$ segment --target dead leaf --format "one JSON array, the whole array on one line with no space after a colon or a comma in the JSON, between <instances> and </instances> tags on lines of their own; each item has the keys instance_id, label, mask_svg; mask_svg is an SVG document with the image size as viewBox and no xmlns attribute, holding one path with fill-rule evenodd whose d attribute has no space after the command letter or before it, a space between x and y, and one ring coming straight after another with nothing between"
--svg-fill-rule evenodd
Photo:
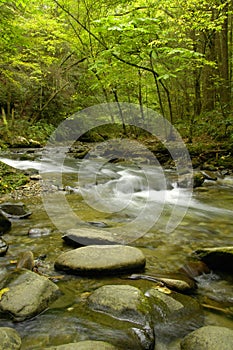
<instances>
[{"instance_id":1,"label":"dead leaf","mask_svg":"<svg viewBox=\"0 0 233 350\"><path fill-rule=\"evenodd\" d=\"M3 295L11 289L8 288L4 288L0 290L0 302L1 300Z\"/></svg>"}]
</instances>

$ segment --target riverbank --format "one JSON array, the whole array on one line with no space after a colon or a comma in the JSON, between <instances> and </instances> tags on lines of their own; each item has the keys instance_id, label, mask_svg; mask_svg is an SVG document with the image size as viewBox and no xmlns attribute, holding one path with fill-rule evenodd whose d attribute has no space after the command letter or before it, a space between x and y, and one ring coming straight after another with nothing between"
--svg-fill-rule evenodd
<instances>
[{"instance_id":1,"label":"riverbank","mask_svg":"<svg viewBox=\"0 0 233 350\"><path fill-rule=\"evenodd\" d=\"M187 143L186 146L192 162L193 170L198 171L206 170L213 172L218 176L222 177L233 174L233 156L232 145L228 142L217 142L210 140L204 144L202 140L197 139L192 143ZM40 194L39 177L30 175L28 171L19 170L0 162L0 195L10 194L11 198L17 198L28 197ZM155 138L146 138L139 141L133 140L133 144L127 143L124 149L118 155L118 150L114 149L107 149L107 155L111 162L119 162L135 157L136 160L142 160L146 149L148 150L146 157L150 151L162 167L169 168L174 167L174 163L167 148ZM93 147L97 147L99 143L81 142L77 142L70 148L69 156L79 159L83 159ZM25 154L20 156L20 159L29 160L33 158L37 151L36 148L31 151L29 147ZM25 141L21 145L17 143L17 148L9 148L9 154L13 149L16 154L25 146ZM135 150L135 142L143 145L143 148Z\"/></svg>"}]
</instances>

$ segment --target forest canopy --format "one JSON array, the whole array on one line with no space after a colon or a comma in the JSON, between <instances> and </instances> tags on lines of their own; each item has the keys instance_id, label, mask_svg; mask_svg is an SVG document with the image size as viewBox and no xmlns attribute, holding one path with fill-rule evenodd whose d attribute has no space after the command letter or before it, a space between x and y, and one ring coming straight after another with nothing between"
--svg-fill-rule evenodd
<instances>
[{"instance_id":1,"label":"forest canopy","mask_svg":"<svg viewBox=\"0 0 233 350\"><path fill-rule=\"evenodd\" d=\"M231 0L162 0L154 1L102 0L98 1L88 0L18 0L12 1L0 0L0 111L1 115L0 133L10 136L10 130L17 125L24 129L28 125L31 134L40 132L49 134L52 128L73 113L95 104L107 102L129 102L139 104L157 111L175 125L184 137L190 142L195 135L207 134L214 138L227 138L233 141L232 130L233 126L232 107L232 55L233 37L232 4Z\"/></svg>"}]
</instances>

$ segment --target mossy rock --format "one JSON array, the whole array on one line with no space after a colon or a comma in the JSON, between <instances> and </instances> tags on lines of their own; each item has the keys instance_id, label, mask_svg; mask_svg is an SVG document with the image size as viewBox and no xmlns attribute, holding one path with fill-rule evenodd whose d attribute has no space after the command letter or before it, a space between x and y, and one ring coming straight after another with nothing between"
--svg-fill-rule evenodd
<instances>
[{"instance_id":1,"label":"mossy rock","mask_svg":"<svg viewBox=\"0 0 233 350\"><path fill-rule=\"evenodd\" d=\"M225 327L210 326L206 326L198 329L192 332L185 337L181 342L181 350L233 350L233 330L229 329Z\"/></svg>"},{"instance_id":2,"label":"mossy rock","mask_svg":"<svg viewBox=\"0 0 233 350\"><path fill-rule=\"evenodd\" d=\"M225 247L221 247L207 248L200 249L195 251L195 256L199 258L202 261L211 269L230 273L233 273L233 246L229 246Z\"/></svg>"},{"instance_id":3,"label":"mossy rock","mask_svg":"<svg viewBox=\"0 0 233 350\"><path fill-rule=\"evenodd\" d=\"M0 350L17 350L21 348L21 339L17 331L12 328L6 327L0 327Z\"/></svg>"},{"instance_id":4,"label":"mossy rock","mask_svg":"<svg viewBox=\"0 0 233 350\"><path fill-rule=\"evenodd\" d=\"M106 285L99 288L92 293L88 299L89 307L94 310L106 313L117 319L124 320L139 324L145 324L149 321L150 317L151 310L151 306L147 297L137 288L133 286L127 285Z\"/></svg>"},{"instance_id":5,"label":"mossy rock","mask_svg":"<svg viewBox=\"0 0 233 350\"><path fill-rule=\"evenodd\" d=\"M3 194L8 193L17 188L24 185L29 182L29 177L25 175L22 171L17 170L1 162L0 163L0 194Z\"/></svg>"}]
</instances>

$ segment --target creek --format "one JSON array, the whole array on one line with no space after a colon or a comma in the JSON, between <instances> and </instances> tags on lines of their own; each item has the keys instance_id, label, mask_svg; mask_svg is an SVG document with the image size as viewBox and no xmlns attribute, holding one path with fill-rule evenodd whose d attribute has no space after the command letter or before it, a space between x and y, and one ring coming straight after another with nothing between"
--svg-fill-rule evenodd
<instances>
[{"instance_id":1,"label":"creek","mask_svg":"<svg viewBox=\"0 0 233 350\"><path fill-rule=\"evenodd\" d=\"M54 260L60 253L72 249L63 243L61 236L67 230L77 226L90 227L105 226L101 228L115 233L119 242L140 248L146 256L146 274L169 273L176 273L197 248L212 247L233 245L233 176L226 176L215 181L207 181L199 188L193 190L178 188L177 183L177 175L173 169L163 169L158 165L151 165L145 162L137 163L124 162L120 163L103 162L99 157L82 161L68 156L60 170L61 158L58 151L52 159L43 155L41 160L41 152L37 153L34 160L19 160L26 150L16 151L9 154L3 154L0 161L19 169L38 169L46 185L42 196L32 196L20 199L33 214L26 220L13 220L11 231L3 235L9 246L8 254L0 258L1 273L15 269L14 262L22 251L31 250L35 257L43 257L42 271L47 274L60 275L53 267ZM36 349L46 345L56 345L87 338L111 341L114 326L108 327L109 317L105 315L97 315L106 326L99 330L97 321L93 319L84 302L87 294L104 284L129 284L128 280L124 280L119 277L89 278L68 275L56 281L63 294L47 311L33 319L18 323L13 323L0 318L0 326L11 326L18 330L23 340L22 349ZM233 305L233 276L221 276L213 272L198 278L198 292L195 298L214 300L222 308ZM233 329L233 318L224 313L205 309L205 324L223 326ZM27 234L30 228L50 228L51 234L39 237L31 237ZM138 280L129 282L145 291L152 286L152 282Z\"/></svg>"}]
</instances>

